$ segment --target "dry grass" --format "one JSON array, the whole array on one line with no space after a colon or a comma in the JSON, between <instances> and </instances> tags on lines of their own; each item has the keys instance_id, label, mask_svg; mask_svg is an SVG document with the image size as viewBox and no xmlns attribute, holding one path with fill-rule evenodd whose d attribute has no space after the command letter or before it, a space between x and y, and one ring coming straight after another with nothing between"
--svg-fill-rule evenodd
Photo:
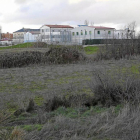
<instances>
[{"instance_id":1,"label":"dry grass","mask_svg":"<svg viewBox=\"0 0 140 140\"><path fill-rule=\"evenodd\" d=\"M64 47L60 47L62 48L52 48L48 51L47 52L33 51L25 51L17 53L7 53L0 55L0 68L5 68L20 67L27 66L33 64L39 64L43 63L48 64L65 64L74 63L78 61L84 61L86 58L83 54L72 48Z\"/></svg>"},{"instance_id":2,"label":"dry grass","mask_svg":"<svg viewBox=\"0 0 140 140\"><path fill-rule=\"evenodd\" d=\"M5 123L1 123L0 130L0 139L27 140L101 140L137 140L140 138L139 123L140 122L139 117L140 113L139 102L139 69L134 70L139 64L139 57L134 57L129 60L123 59L117 61L111 60L107 61L89 62L85 61L81 63L66 64L68 63L64 64L55 63L54 56L58 57L62 54L65 54L65 50L69 50L70 54L68 58L73 60L77 59L77 52L75 52L73 56L71 49L61 50L60 48L53 50L54 48L46 55L51 57L53 55L52 61L55 65L42 64L34 65L18 68L0 69L0 92L1 96L0 101L0 109L7 109L8 113L7 114L1 111L0 118L1 120L6 119ZM19 127L12 128L13 126L21 126ZM17 110L18 115L14 115ZM11 112L12 114L9 118L8 116ZM35 128L30 128L34 126L38 126ZM26 133L23 129L26 128ZM63 58L62 55L60 60L58 62ZM41 54L44 53L40 51Z\"/></svg>"}]
</instances>

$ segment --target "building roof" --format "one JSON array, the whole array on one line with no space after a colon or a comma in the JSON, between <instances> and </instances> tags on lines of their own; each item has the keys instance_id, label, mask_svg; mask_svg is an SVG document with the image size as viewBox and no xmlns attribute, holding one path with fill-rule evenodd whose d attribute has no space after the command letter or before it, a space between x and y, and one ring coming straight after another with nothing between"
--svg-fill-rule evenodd
<instances>
[{"instance_id":1,"label":"building roof","mask_svg":"<svg viewBox=\"0 0 140 140\"><path fill-rule=\"evenodd\" d=\"M33 29L27 28L23 28L21 29L16 31L13 33L20 32L39 32L41 30L39 29Z\"/></svg>"},{"instance_id":2,"label":"building roof","mask_svg":"<svg viewBox=\"0 0 140 140\"><path fill-rule=\"evenodd\" d=\"M28 33L35 34L40 34L40 31L31 31Z\"/></svg>"},{"instance_id":3,"label":"building roof","mask_svg":"<svg viewBox=\"0 0 140 140\"><path fill-rule=\"evenodd\" d=\"M97 29L116 29L114 28L108 27L98 26L87 26L89 27Z\"/></svg>"},{"instance_id":4,"label":"building roof","mask_svg":"<svg viewBox=\"0 0 140 140\"><path fill-rule=\"evenodd\" d=\"M72 26L66 25L44 25L49 27L52 28L74 28Z\"/></svg>"}]
</instances>

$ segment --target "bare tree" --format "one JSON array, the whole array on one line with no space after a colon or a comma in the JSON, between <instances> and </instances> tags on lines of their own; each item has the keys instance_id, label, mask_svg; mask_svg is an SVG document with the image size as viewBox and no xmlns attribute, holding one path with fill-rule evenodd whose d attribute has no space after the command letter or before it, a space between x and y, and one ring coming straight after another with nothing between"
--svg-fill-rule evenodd
<instances>
[{"instance_id":1,"label":"bare tree","mask_svg":"<svg viewBox=\"0 0 140 140\"><path fill-rule=\"evenodd\" d=\"M135 34L136 22L134 21L130 23L126 26L126 38L129 39L134 39L135 38Z\"/></svg>"},{"instance_id":2,"label":"bare tree","mask_svg":"<svg viewBox=\"0 0 140 140\"><path fill-rule=\"evenodd\" d=\"M84 24L88 26L89 25L89 21L87 19L86 21L85 19Z\"/></svg>"}]
</instances>

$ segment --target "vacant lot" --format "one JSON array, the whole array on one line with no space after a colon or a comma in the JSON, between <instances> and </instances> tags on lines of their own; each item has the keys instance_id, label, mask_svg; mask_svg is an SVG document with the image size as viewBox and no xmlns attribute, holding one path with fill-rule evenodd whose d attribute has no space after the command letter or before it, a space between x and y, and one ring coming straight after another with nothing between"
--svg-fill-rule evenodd
<instances>
[{"instance_id":1,"label":"vacant lot","mask_svg":"<svg viewBox=\"0 0 140 140\"><path fill-rule=\"evenodd\" d=\"M105 74L109 80L114 79L129 80L131 76L139 78L140 57L136 56L129 59L113 60L91 61L91 57L94 58L97 47L94 50L90 47L84 50L88 53L82 52L90 61L79 61L75 63L65 64L31 64L27 66L12 68L0 68L0 96L1 94L0 103L0 140L29 140L33 139L38 140L121 140L135 140L139 139L139 125L137 116L140 111L139 106L132 111L129 104L120 103L116 105L106 106L102 104L93 105L90 100L90 99L94 98L95 93L93 87L97 84L97 80L94 79L94 75L100 73ZM23 48L17 49L6 49L0 50L2 54L12 52L30 51L32 50L44 52L49 50L49 48ZM103 81L106 83L109 81ZM133 121L129 121L130 118ZM90 54L90 56L86 55Z\"/></svg>"}]
</instances>

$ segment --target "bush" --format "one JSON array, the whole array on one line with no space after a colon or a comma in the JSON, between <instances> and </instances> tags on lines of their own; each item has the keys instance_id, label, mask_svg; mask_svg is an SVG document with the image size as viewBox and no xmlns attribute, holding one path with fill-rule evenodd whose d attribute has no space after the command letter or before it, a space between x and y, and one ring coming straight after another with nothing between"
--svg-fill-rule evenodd
<instances>
[{"instance_id":1,"label":"bush","mask_svg":"<svg viewBox=\"0 0 140 140\"><path fill-rule=\"evenodd\" d=\"M103 44L104 40L105 39L85 39L87 40L83 40L82 44L85 45L90 45L99 44Z\"/></svg>"},{"instance_id":2,"label":"bush","mask_svg":"<svg viewBox=\"0 0 140 140\"><path fill-rule=\"evenodd\" d=\"M25 66L31 64L37 64L41 62L42 56L43 53L39 52L31 51L32 52L24 51L26 52L14 53L9 53L1 55L0 56L0 68L7 68L16 67L20 67Z\"/></svg>"},{"instance_id":3,"label":"bush","mask_svg":"<svg viewBox=\"0 0 140 140\"><path fill-rule=\"evenodd\" d=\"M93 102L96 103L100 104L104 106L110 107L111 106L115 106L119 104L127 102L133 104L138 104L140 101L140 80L138 79L133 75L129 76L128 74L126 77L120 74L122 76L114 77L106 73L107 74L103 74L98 72L94 72L93 79L90 85L90 87L94 94L94 98Z\"/></svg>"},{"instance_id":4,"label":"bush","mask_svg":"<svg viewBox=\"0 0 140 140\"><path fill-rule=\"evenodd\" d=\"M46 100L45 106L45 110L48 111L53 111L60 107L62 107L62 106L67 108L68 107L86 107L84 106L88 107L92 106L94 103L92 102L94 98L95 97L84 94L80 94L82 95L70 95L70 96L66 98L65 96L61 97L54 96L53 98L47 101Z\"/></svg>"},{"instance_id":5,"label":"bush","mask_svg":"<svg viewBox=\"0 0 140 140\"><path fill-rule=\"evenodd\" d=\"M60 107L60 106L69 107L69 105L65 98L62 98L55 96L51 99L49 100L45 103L45 110L48 111L53 111Z\"/></svg>"},{"instance_id":6,"label":"bush","mask_svg":"<svg viewBox=\"0 0 140 140\"><path fill-rule=\"evenodd\" d=\"M140 40L135 40L131 39L127 40L125 39L119 40L115 40L116 39L112 40L105 40L104 43L105 44L102 48L101 46L95 58L95 60L106 60L113 59L118 60L124 58L125 58L129 59L131 56L140 55Z\"/></svg>"},{"instance_id":7,"label":"bush","mask_svg":"<svg viewBox=\"0 0 140 140\"><path fill-rule=\"evenodd\" d=\"M0 55L0 68L4 68L19 67L26 66L32 64L48 63L49 64L61 64L74 63L81 60L85 60L86 58L82 55L84 54L79 53L76 49L64 47L60 47L62 48L51 48L48 52L42 53L44 52L34 51L28 51L17 53L7 53Z\"/></svg>"},{"instance_id":8,"label":"bush","mask_svg":"<svg viewBox=\"0 0 140 140\"><path fill-rule=\"evenodd\" d=\"M33 47L36 48L46 48L48 46L47 43L43 42L35 42L34 44L33 42Z\"/></svg>"},{"instance_id":9,"label":"bush","mask_svg":"<svg viewBox=\"0 0 140 140\"><path fill-rule=\"evenodd\" d=\"M49 63L58 64L63 64L75 62L81 60L85 60L85 57L75 49L67 47L62 47L60 48L52 48L47 52L45 53L45 57L46 56Z\"/></svg>"}]
</instances>

